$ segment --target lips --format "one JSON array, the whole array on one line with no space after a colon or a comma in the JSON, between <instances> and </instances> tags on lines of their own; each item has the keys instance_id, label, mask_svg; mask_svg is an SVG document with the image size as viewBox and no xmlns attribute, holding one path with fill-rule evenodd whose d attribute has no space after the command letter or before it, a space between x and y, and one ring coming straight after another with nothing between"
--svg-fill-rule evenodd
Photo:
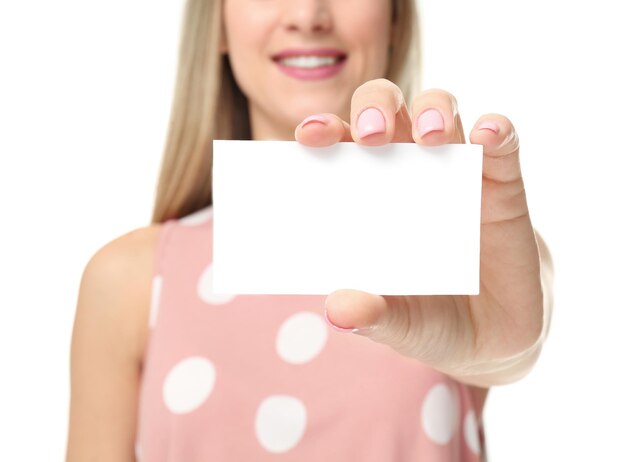
<instances>
[{"instance_id":1,"label":"lips","mask_svg":"<svg viewBox=\"0 0 626 462\"><path fill-rule=\"evenodd\" d=\"M291 67L306 68L312 68L316 67L329 66L335 64L339 61L339 57L323 56L295 56L291 57L287 57L277 60L283 65Z\"/></svg>"},{"instance_id":2,"label":"lips","mask_svg":"<svg viewBox=\"0 0 626 462\"><path fill-rule=\"evenodd\" d=\"M286 49L271 56L272 60L276 63L280 70L291 77L304 80L319 79L323 79L333 77L341 71L347 59L347 54L339 49L323 48L317 49Z\"/></svg>"}]
</instances>

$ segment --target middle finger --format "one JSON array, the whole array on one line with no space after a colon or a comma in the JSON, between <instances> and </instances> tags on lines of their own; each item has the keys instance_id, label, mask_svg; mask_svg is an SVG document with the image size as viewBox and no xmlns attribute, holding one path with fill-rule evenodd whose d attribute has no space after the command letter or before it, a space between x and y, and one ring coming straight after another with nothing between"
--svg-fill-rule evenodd
<instances>
[{"instance_id":1,"label":"middle finger","mask_svg":"<svg viewBox=\"0 0 626 462\"><path fill-rule=\"evenodd\" d=\"M414 121L412 125L414 141L421 145L434 146L445 144L465 144L465 139L462 125L458 110L456 98L451 94L441 89L430 89L422 92L415 97L411 106L411 113Z\"/></svg>"},{"instance_id":2,"label":"middle finger","mask_svg":"<svg viewBox=\"0 0 626 462\"><path fill-rule=\"evenodd\" d=\"M407 107L400 89L390 81L385 79L376 79L367 82L356 89L352 97L351 108L351 129L352 137L357 143L369 146L377 146L392 142L412 142L411 131L411 122Z\"/></svg>"}]
</instances>

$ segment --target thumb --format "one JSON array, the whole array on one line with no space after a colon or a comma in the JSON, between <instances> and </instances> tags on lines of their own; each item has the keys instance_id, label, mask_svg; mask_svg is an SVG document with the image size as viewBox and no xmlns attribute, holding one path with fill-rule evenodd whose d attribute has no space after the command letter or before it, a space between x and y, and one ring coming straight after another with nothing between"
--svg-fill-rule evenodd
<instances>
[{"instance_id":1,"label":"thumb","mask_svg":"<svg viewBox=\"0 0 626 462\"><path fill-rule=\"evenodd\" d=\"M326 311L326 318L331 327L341 332L350 332L367 337L374 341L387 345L404 355L418 360L444 371L451 371L456 369L474 354L474 336L471 318L460 297L442 296L390 296L376 295L361 291L344 289L336 291L327 296L325 305Z\"/></svg>"}]
</instances>

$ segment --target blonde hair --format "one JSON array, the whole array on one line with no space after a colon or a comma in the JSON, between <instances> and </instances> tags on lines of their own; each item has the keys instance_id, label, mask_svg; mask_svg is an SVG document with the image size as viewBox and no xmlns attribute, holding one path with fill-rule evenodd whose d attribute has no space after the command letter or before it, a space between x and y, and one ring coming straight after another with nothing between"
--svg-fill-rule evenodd
<instances>
[{"instance_id":1,"label":"blonde hair","mask_svg":"<svg viewBox=\"0 0 626 462\"><path fill-rule=\"evenodd\" d=\"M251 139L247 100L236 83L227 56L219 52L223 0L187 0L183 17L181 42L179 48L178 69L168 132L158 180L151 223L162 223L170 219L179 218L212 204L212 139ZM419 27L416 0L393 0L393 20L396 26L391 45L388 71L386 77L402 89L407 100L419 89L421 62Z\"/></svg>"}]
</instances>

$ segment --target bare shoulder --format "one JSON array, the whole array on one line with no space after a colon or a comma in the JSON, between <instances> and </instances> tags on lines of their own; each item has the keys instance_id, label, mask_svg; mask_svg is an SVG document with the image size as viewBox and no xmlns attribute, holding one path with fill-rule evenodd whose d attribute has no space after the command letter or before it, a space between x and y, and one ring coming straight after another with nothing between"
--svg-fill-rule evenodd
<instances>
[{"instance_id":1,"label":"bare shoulder","mask_svg":"<svg viewBox=\"0 0 626 462\"><path fill-rule=\"evenodd\" d=\"M98 249L89 261L86 267L86 274L90 269L101 270L110 270L112 264L118 271L117 265L121 264L124 265L137 263L143 258L150 257L154 252L154 245L158 239L158 235L162 226L161 224L157 224L135 229L115 238Z\"/></svg>"},{"instance_id":2,"label":"bare shoulder","mask_svg":"<svg viewBox=\"0 0 626 462\"><path fill-rule=\"evenodd\" d=\"M122 276L132 276L137 269L152 269L156 244L162 224L156 224L135 229L115 238L98 249L88 262L85 269L81 283L88 282L101 282L109 280L118 281L122 280Z\"/></svg>"},{"instance_id":3,"label":"bare shoulder","mask_svg":"<svg viewBox=\"0 0 626 462\"><path fill-rule=\"evenodd\" d=\"M157 242L162 227L161 223L135 229L115 238L98 249L88 262L82 275L78 308L87 311L98 311L92 315L105 317L120 327L120 333L127 341L128 351L138 359L143 357L143 349L147 332L152 278L155 262Z\"/></svg>"},{"instance_id":4,"label":"bare shoulder","mask_svg":"<svg viewBox=\"0 0 626 462\"><path fill-rule=\"evenodd\" d=\"M67 461L100 460L134 461L134 445L141 371L141 361L147 337L151 284L156 248L161 225L153 225L131 231L112 240L97 250L87 263L82 275L74 321L71 348L71 393L67 456Z\"/></svg>"}]
</instances>

